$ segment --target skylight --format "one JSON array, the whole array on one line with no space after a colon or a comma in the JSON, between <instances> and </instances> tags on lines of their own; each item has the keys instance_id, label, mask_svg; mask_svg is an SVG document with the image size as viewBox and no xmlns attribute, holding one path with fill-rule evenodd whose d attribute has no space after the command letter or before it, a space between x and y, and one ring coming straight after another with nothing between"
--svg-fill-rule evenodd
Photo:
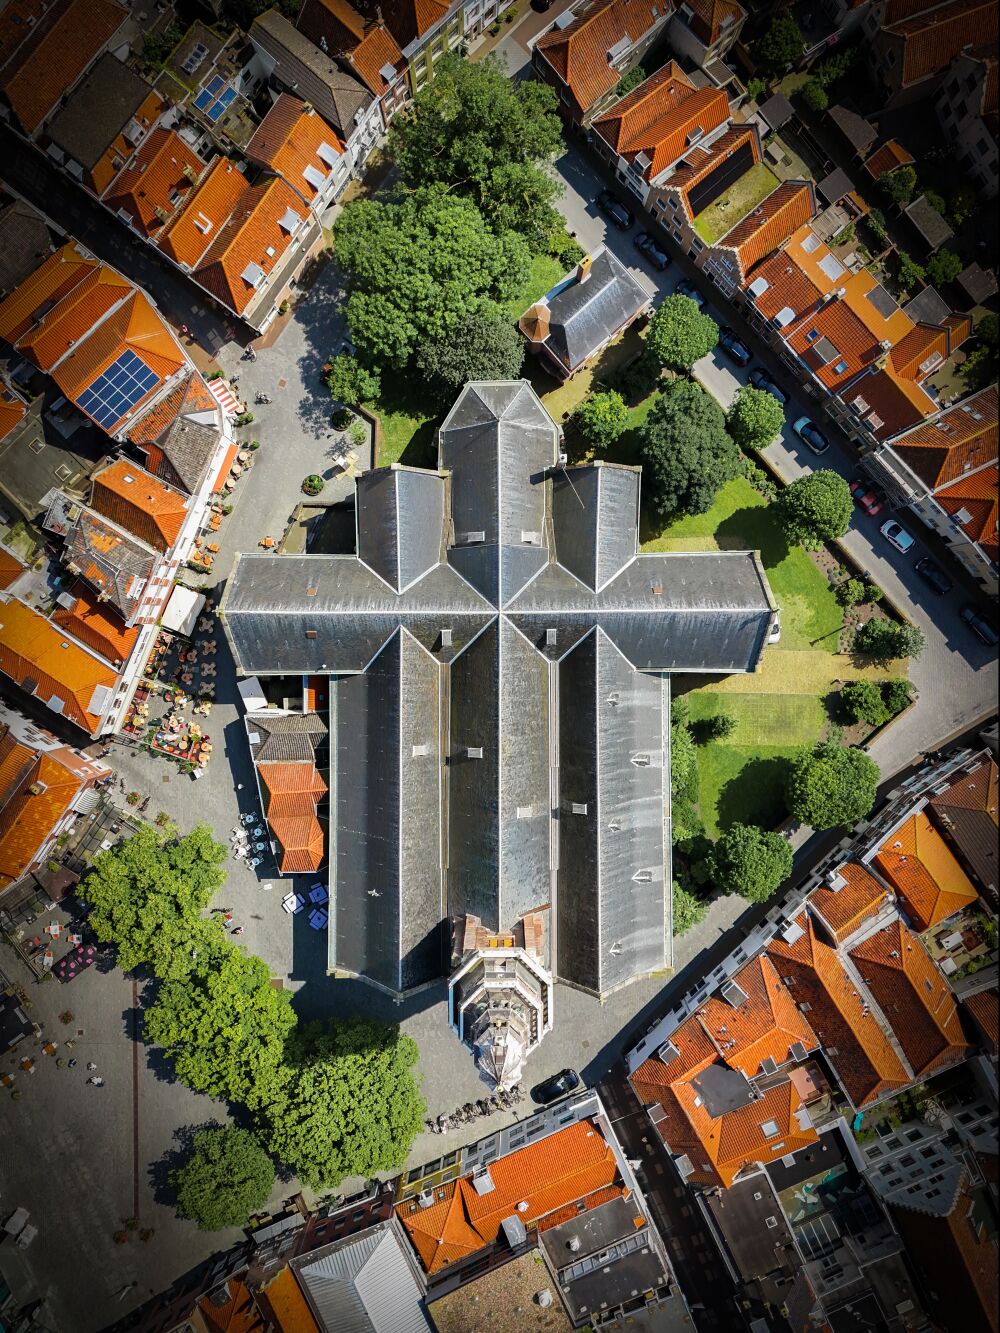
<instances>
[{"instance_id":1,"label":"skylight","mask_svg":"<svg viewBox=\"0 0 1000 1333\"><path fill-rule=\"evenodd\" d=\"M126 349L108 368L87 387L78 400L78 406L103 428L108 431L159 382L159 377L131 349Z\"/></svg>"},{"instance_id":2,"label":"skylight","mask_svg":"<svg viewBox=\"0 0 1000 1333\"><path fill-rule=\"evenodd\" d=\"M840 278L846 271L843 267L832 254L828 254L818 261L818 266L824 273L829 278L834 281Z\"/></svg>"},{"instance_id":3,"label":"skylight","mask_svg":"<svg viewBox=\"0 0 1000 1333\"><path fill-rule=\"evenodd\" d=\"M802 240L802 250L807 253L812 253L818 248L821 243L819 237L811 232Z\"/></svg>"}]
</instances>

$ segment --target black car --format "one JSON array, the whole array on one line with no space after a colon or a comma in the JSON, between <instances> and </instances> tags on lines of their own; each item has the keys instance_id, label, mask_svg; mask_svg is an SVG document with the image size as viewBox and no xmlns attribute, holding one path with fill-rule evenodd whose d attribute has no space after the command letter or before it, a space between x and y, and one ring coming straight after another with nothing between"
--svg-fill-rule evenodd
<instances>
[{"instance_id":1,"label":"black car","mask_svg":"<svg viewBox=\"0 0 1000 1333\"><path fill-rule=\"evenodd\" d=\"M755 368L749 375L749 381L754 387L769 393L784 407L787 403L787 395L771 378L762 368Z\"/></svg>"},{"instance_id":2,"label":"black car","mask_svg":"<svg viewBox=\"0 0 1000 1333\"><path fill-rule=\"evenodd\" d=\"M533 1101L538 1104L546 1104L572 1093L581 1085L579 1075L573 1070L568 1068L541 1082L532 1090L531 1095Z\"/></svg>"},{"instance_id":3,"label":"black car","mask_svg":"<svg viewBox=\"0 0 1000 1333\"><path fill-rule=\"evenodd\" d=\"M687 280L683 280L676 285L675 294L686 296L692 300L698 305L699 309L704 309L705 305L705 299L699 289Z\"/></svg>"},{"instance_id":4,"label":"black car","mask_svg":"<svg viewBox=\"0 0 1000 1333\"><path fill-rule=\"evenodd\" d=\"M627 231L633 224L634 220L633 216L617 198L608 191L602 191L597 197L596 203L598 207L616 227L623 231Z\"/></svg>"},{"instance_id":5,"label":"black car","mask_svg":"<svg viewBox=\"0 0 1000 1333\"><path fill-rule=\"evenodd\" d=\"M953 587L952 581L943 570L939 567L928 557L923 557L915 563L915 570L937 595L944 595L951 591Z\"/></svg>"},{"instance_id":6,"label":"black car","mask_svg":"<svg viewBox=\"0 0 1000 1333\"><path fill-rule=\"evenodd\" d=\"M544 12L548 10L553 2L553 0L531 0L531 7L538 12Z\"/></svg>"},{"instance_id":7,"label":"black car","mask_svg":"<svg viewBox=\"0 0 1000 1333\"><path fill-rule=\"evenodd\" d=\"M960 617L981 640L989 646L993 647L998 644L998 634L994 622L971 604L964 604L960 611Z\"/></svg>"},{"instance_id":8,"label":"black car","mask_svg":"<svg viewBox=\"0 0 1000 1333\"><path fill-rule=\"evenodd\" d=\"M725 326L720 329L719 336L719 344L731 359L742 367L748 366L752 358L751 352L730 327Z\"/></svg>"},{"instance_id":9,"label":"black car","mask_svg":"<svg viewBox=\"0 0 1000 1333\"><path fill-rule=\"evenodd\" d=\"M634 245L658 271L664 271L669 265L671 261L667 254L650 234L646 232L641 232L635 237Z\"/></svg>"}]
</instances>

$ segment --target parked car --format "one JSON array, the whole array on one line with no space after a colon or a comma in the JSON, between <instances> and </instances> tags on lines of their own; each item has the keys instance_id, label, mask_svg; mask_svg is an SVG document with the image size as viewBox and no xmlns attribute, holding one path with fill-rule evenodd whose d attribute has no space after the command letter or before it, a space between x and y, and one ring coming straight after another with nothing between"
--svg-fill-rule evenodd
<instances>
[{"instance_id":1,"label":"parked car","mask_svg":"<svg viewBox=\"0 0 1000 1333\"><path fill-rule=\"evenodd\" d=\"M548 10L553 2L553 0L531 0L531 7L537 12L544 12Z\"/></svg>"},{"instance_id":2,"label":"parked car","mask_svg":"<svg viewBox=\"0 0 1000 1333\"><path fill-rule=\"evenodd\" d=\"M546 1104L572 1093L580 1086L580 1077L574 1070L567 1068L555 1075L539 1083L531 1092L532 1100L539 1104Z\"/></svg>"},{"instance_id":3,"label":"parked car","mask_svg":"<svg viewBox=\"0 0 1000 1333\"><path fill-rule=\"evenodd\" d=\"M634 242L635 246L647 259L652 265L660 271L664 271L671 263L670 257L657 242L655 238L646 232L641 232L635 238Z\"/></svg>"},{"instance_id":4,"label":"parked car","mask_svg":"<svg viewBox=\"0 0 1000 1333\"><path fill-rule=\"evenodd\" d=\"M793 428L802 441L816 454L821 454L829 450L829 441L812 420L804 416L795 421Z\"/></svg>"},{"instance_id":5,"label":"parked car","mask_svg":"<svg viewBox=\"0 0 1000 1333\"><path fill-rule=\"evenodd\" d=\"M849 488L856 503L871 516L877 515L881 510L885 502L885 498L880 491L869 483L860 479L856 479L849 483Z\"/></svg>"},{"instance_id":6,"label":"parked car","mask_svg":"<svg viewBox=\"0 0 1000 1333\"><path fill-rule=\"evenodd\" d=\"M742 367L748 366L752 358L750 350L746 346L737 336L733 330L727 326L722 326L719 333L719 344L730 358Z\"/></svg>"},{"instance_id":7,"label":"parked car","mask_svg":"<svg viewBox=\"0 0 1000 1333\"><path fill-rule=\"evenodd\" d=\"M951 591L953 587L952 581L947 574L928 557L923 557L915 563L915 569L918 574L931 588L936 595L944 595Z\"/></svg>"},{"instance_id":8,"label":"parked car","mask_svg":"<svg viewBox=\"0 0 1000 1333\"><path fill-rule=\"evenodd\" d=\"M676 294L687 296L694 301L698 305L699 309L704 309L706 303L704 297L694 284L686 280L682 280L677 285L675 290Z\"/></svg>"},{"instance_id":9,"label":"parked car","mask_svg":"<svg viewBox=\"0 0 1000 1333\"><path fill-rule=\"evenodd\" d=\"M780 611L775 613L773 622L770 629L767 641L769 645L777 644L781 638L781 626Z\"/></svg>"},{"instance_id":10,"label":"parked car","mask_svg":"<svg viewBox=\"0 0 1000 1333\"><path fill-rule=\"evenodd\" d=\"M907 554L914 545L914 539L896 520L889 520L882 525L880 530L883 536L902 554Z\"/></svg>"},{"instance_id":11,"label":"parked car","mask_svg":"<svg viewBox=\"0 0 1000 1333\"><path fill-rule=\"evenodd\" d=\"M998 634L994 622L971 604L964 604L960 611L960 617L985 644L992 647L998 645Z\"/></svg>"},{"instance_id":12,"label":"parked car","mask_svg":"<svg viewBox=\"0 0 1000 1333\"><path fill-rule=\"evenodd\" d=\"M784 392L763 369L758 367L751 371L749 377L749 382L756 388L772 394L783 407L787 405L787 396Z\"/></svg>"},{"instance_id":13,"label":"parked car","mask_svg":"<svg viewBox=\"0 0 1000 1333\"><path fill-rule=\"evenodd\" d=\"M607 216L614 226L623 231L629 230L633 224L634 220L633 216L629 211L614 195L607 191L602 191L597 197L596 203L599 209Z\"/></svg>"}]
</instances>

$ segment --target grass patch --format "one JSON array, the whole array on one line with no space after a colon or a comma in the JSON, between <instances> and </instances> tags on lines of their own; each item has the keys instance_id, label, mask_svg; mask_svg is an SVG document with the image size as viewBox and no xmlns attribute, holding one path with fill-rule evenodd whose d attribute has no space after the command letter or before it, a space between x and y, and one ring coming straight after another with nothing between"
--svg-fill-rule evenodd
<instances>
[{"instance_id":1,"label":"grass patch","mask_svg":"<svg viewBox=\"0 0 1000 1333\"><path fill-rule=\"evenodd\" d=\"M386 466L396 462L418 467L434 467L434 430L440 416L425 397L420 386L416 385L403 374L387 374L383 378L388 381L378 402L367 406L378 415L382 426L382 435L375 466Z\"/></svg>"},{"instance_id":2,"label":"grass patch","mask_svg":"<svg viewBox=\"0 0 1000 1333\"><path fill-rule=\"evenodd\" d=\"M754 748L712 744L699 750L699 808L708 835L713 838L734 823L739 822L770 828L777 826L785 816L784 783L794 748L766 746Z\"/></svg>"},{"instance_id":3,"label":"grass patch","mask_svg":"<svg viewBox=\"0 0 1000 1333\"><path fill-rule=\"evenodd\" d=\"M694 228L705 244L712 244L722 237L779 185L778 179L771 170L762 163L758 163L742 176L713 203L694 219Z\"/></svg>"},{"instance_id":4,"label":"grass patch","mask_svg":"<svg viewBox=\"0 0 1000 1333\"><path fill-rule=\"evenodd\" d=\"M566 274L560 259L548 254L540 254L532 258L527 281L522 293L508 304L508 310L512 319L518 319L528 307L545 295Z\"/></svg>"},{"instance_id":5,"label":"grass patch","mask_svg":"<svg viewBox=\"0 0 1000 1333\"><path fill-rule=\"evenodd\" d=\"M696 690L689 696L691 721L698 722L725 712L736 720L736 729L726 741L736 748L799 747L817 739L825 723L826 715L821 701L814 696L789 694L783 696L751 694L705 693Z\"/></svg>"}]
</instances>

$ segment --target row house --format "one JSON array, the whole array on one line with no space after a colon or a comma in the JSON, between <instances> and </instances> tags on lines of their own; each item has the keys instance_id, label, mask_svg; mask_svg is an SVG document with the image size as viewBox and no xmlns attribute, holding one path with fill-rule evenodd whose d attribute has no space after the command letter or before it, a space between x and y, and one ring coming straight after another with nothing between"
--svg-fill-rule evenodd
<instances>
[{"instance_id":1,"label":"row house","mask_svg":"<svg viewBox=\"0 0 1000 1333\"><path fill-rule=\"evenodd\" d=\"M562 114L577 131L585 128L614 101L616 88L624 75L639 65L646 52L662 37L672 14L671 0L651 4L636 0L581 0L556 18L552 25L531 42L533 67L537 75L558 92Z\"/></svg>"},{"instance_id":2,"label":"row house","mask_svg":"<svg viewBox=\"0 0 1000 1333\"><path fill-rule=\"evenodd\" d=\"M680 0L669 26L668 38L673 51L694 63L697 67L707 70L714 62L723 60L738 40L747 17L747 11L734 0Z\"/></svg>"},{"instance_id":3,"label":"row house","mask_svg":"<svg viewBox=\"0 0 1000 1333\"><path fill-rule=\"evenodd\" d=\"M985 198L994 199L998 192L998 87L1000 81L996 44L963 51L950 67L938 93L936 108L942 132L955 149Z\"/></svg>"},{"instance_id":4,"label":"row house","mask_svg":"<svg viewBox=\"0 0 1000 1333\"><path fill-rule=\"evenodd\" d=\"M314 109L291 95L283 93L277 99L256 131L246 150L247 158L256 165L277 175L304 198L317 218L321 218L325 210L339 198L351 177L349 156L344 152L344 146Z\"/></svg>"},{"instance_id":5,"label":"row house","mask_svg":"<svg viewBox=\"0 0 1000 1333\"><path fill-rule=\"evenodd\" d=\"M998 38L998 7L989 0L878 0L862 20L864 36L862 47L870 68L885 90L887 108L903 105L936 91L942 76L959 53L968 48L991 47L995 50Z\"/></svg>"},{"instance_id":6,"label":"row house","mask_svg":"<svg viewBox=\"0 0 1000 1333\"><path fill-rule=\"evenodd\" d=\"M347 65L349 70L380 102L383 120L386 126L409 97L408 64L395 38L377 10L373 18L366 18L344 0L305 0L296 22L297 29L324 53Z\"/></svg>"},{"instance_id":7,"label":"row house","mask_svg":"<svg viewBox=\"0 0 1000 1333\"><path fill-rule=\"evenodd\" d=\"M61 544L57 604L51 616L44 615L17 578L3 592L0 671L93 737L117 728L141 676L180 567L191 553L212 497L222 485L236 450L225 412L144 293L72 241L55 252L0 305L0 337L29 365L42 372L61 394L58 400L97 429L93 447L106 440L106 457L69 488L70 472L44 496L43 529Z\"/></svg>"},{"instance_id":8,"label":"row house","mask_svg":"<svg viewBox=\"0 0 1000 1333\"><path fill-rule=\"evenodd\" d=\"M250 59L253 50L240 30L222 33L196 20L169 54L155 80L154 87L172 109L166 123L177 129L186 142L202 156L211 156L216 150L230 155L244 150L258 122L252 103L263 84Z\"/></svg>"}]
</instances>

